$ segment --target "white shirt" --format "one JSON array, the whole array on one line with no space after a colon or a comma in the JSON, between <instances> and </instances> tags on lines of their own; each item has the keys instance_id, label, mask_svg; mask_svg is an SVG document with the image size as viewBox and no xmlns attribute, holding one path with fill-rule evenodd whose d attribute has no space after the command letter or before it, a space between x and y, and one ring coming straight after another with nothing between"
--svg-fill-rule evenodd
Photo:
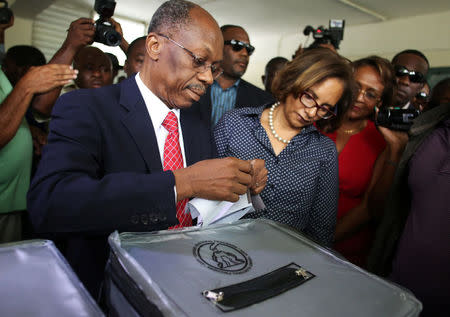
<instances>
[{"instance_id":1,"label":"white shirt","mask_svg":"<svg viewBox=\"0 0 450 317\"><path fill-rule=\"evenodd\" d=\"M135 77L136 82L140 92L144 100L147 109L151 119L156 137L161 160L162 166L164 166L164 147L165 141L168 135L168 132L162 125L163 122L168 113L171 111L175 114L178 120L179 138L179 142L182 154L183 160L183 167L186 167L186 161L182 131L180 121L180 109L170 109L147 87L142 81L138 73Z\"/></svg>"}]
</instances>

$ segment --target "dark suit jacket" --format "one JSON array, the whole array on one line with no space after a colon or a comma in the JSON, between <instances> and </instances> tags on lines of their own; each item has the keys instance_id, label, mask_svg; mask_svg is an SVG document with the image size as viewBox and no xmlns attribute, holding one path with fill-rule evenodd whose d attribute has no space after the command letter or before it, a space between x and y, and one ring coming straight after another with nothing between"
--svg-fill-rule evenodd
<instances>
[{"instance_id":1,"label":"dark suit jacket","mask_svg":"<svg viewBox=\"0 0 450 317\"><path fill-rule=\"evenodd\" d=\"M108 251L106 239L107 235L115 230L124 231L149 231L165 229L177 223L174 189L175 181L172 171L163 172L155 134L150 117L135 80L131 78L119 84L98 89L80 90L62 95L58 100L53 110L48 143L44 148L42 159L28 193L28 209L35 229L41 233L63 234L68 238L65 242L66 249L64 253L75 270L91 292L95 293L101 279ZM215 156L208 128L195 116L182 110L180 115L187 165Z\"/></svg>"},{"instance_id":2,"label":"dark suit jacket","mask_svg":"<svg viewBox=\"0 0 450 317\"><path fill-rule=\"evenodd\" d=\"M241 79L238 85L236 100L234 108L253 107L258 107L269 103L273 103L277 100L269 93L261 89L242 79ZM192 112L196 112L206 124L210 127L211 125L212 102L211 97L211 87L209 87L204 95L200 99L199 101L193 104L189 111Z\"/></svg>"}]
</instances>

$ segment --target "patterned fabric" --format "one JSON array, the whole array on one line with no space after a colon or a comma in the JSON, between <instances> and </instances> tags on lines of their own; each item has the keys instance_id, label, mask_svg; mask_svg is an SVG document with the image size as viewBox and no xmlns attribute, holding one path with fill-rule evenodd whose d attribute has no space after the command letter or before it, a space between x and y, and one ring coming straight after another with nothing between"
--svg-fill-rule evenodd
<instances>
[{"instance_id":1,"label":"patterned fabric","mask_svg":"<svg viewBox=\"0 0 450 317\"><path fill-rule=\"evenodd\" d=\"M283 151L276 156L267 134L260 122L261 114L265 107L236 109L226 113L215 128L214 137L218 152L220 157L231 156L246 160L258 158L264 159L268 173L268 179L267 184L261 196L268 210L248 214L247 218L266 218L286 224L308 235L319 242L328 246L332 245L336 221L338 194L338 164L336 148L332 141L318 132L315 127L311 125L304 128L299 134L295 136Z\"/></svg>"},{"instance_id":2,"label":"patterned fabric","mask_svg":"<svg viewBox=\"0 0 450 317\"><path fill-rule=\"evenodd\" d=\"M237 91L240 80L237 80L232 86L224 90L220 86L217 81L214 81L211 87L212 113L211 111L211 127L213 128L225 113L234 108L235 103L236 101Z\"/></svg>"},{"instance_id":3,"label":"patterned fabric","mask_svg":"<svg viewBox=\"0 0 450 317\"><path fill-rule=\"evenodd\" d=\"M171 110L166 117L162 124L163 126L169 133L166 139L164 147L164 171L171 170L175 170L183 167L183 160L180 147L179 140L178 121L176 116ZM185 210L188 199L183 200L178 202L176 206L176 214L179 224L175 226L169 228L169 229L185 227L192 225L192 220L190 214L186 214Z\"/></svg>"}]
</instances>

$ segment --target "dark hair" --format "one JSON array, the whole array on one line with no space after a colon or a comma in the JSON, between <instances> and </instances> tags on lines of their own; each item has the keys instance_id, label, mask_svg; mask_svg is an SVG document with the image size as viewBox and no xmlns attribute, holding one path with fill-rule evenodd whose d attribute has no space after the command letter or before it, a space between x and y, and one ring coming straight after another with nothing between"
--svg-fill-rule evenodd
<instances>
[{"instance_id":1,"label":"dark hair","mask_svg":"<svg viewBox=\"0 0 450 317\"><path fill-rule=\"evenodd\" d=\"M128 58L134 48L139 42L143 40L144 41L146 40L146 36L141 36L143 37L139 37L134 40L130 43L126 53L126 57Z\"/></svg>"},{"instance_id":2,"label":"dark hair","mask_svg":"<svg viewBox=\"0 0 450 317\"><path fill-rule=\"evenodd\" d=\"M172 36L176 32L180 30L183 26L187 24L191 21L190 14L190 10L197 6L197 5L191 2L183 0L171 0L165 2L157 9L153 15L148 28L148 33L153 32L160 32L164 29L169 33L165 35Z\"/></svg>"},{"instance_id":3,"label":"dark hair","mask_svg":"<svg viewBox=\"0 0 450 317\"><path fill-rule=\"evenodd\" d=\"M375 69L380 77L381 78L381 82L384 88L381 97L382 103L380 107L389 107L392 105L394 94L394 88L396 84L394 70L392 65L387 59L372 55L368 57L357 60L352 63L354 73L359 67L365 66L369 66Z\"/></svg>"},{"instance_id":4,"label":"dark hair","mask_svg":"<svg viewBox=\"0 0 450 317\"><path fill-rule=\"evenodd\" d=\"M286 65L275 77L272 87L272 92L279 101L284 102L289 95L297 96L305 90L330 78L336 78L342 80L344 87L344 91L336 106L337 108L337 117L327 120L320 119L315 124L320 128L326 125L333 128L339 125L342 119L342 116L347 110L352 103L355 89L351 65L350 61L342 57L328 48L316 48L304 52L286 64Z\"/></svg>"},{"instance_id":5,"label":"dark hair","mask_svg":"<svg viewBox=\"0 0 450 317\"><path fill-rule=\"evenodd\" d=\"M108 52L104 53L109 57L110 60L112 65L112 69L115 71L117 71L122 68L119 64L119 62L117 58L114 54Z\"/></svg>"},{"instance_id":6,"label":"dark hair","mask_svg":"<svg viewBox=\"0 0 450 317\"><path fill-rule=\"evenodd\" d=\"M273 58L267 63L265 67L265 71L266 73L270 73L273 69L277 69L279 64L285 64L289 61L286 58L278 56Z\"/></svg>"},{"instance_id":7,"label":"dark hair","mask_svg":"<svg viewBox=\"0 0 450 317\"><path fill-rule=\"evenodd\" d=\"M243 27L236 25L226 24L228 25L224 25L220 27L222 33L226 32L228 29L235 28L239 28L243 30L244 30Z\"/></svg>"},{"instance_id":8,"label":"dark hair","mask_svg":"<svg viewBox=\"0 0 450 317\"><path fill-rule=\"evenodd\" d=\"M445 93L445 92L450 90L450 77L448 77L438 82L434 87L431 94L430 100L426 109L427 111L442 104L443 102L442 98Z\"/></svg>"},{"instance_id":9,"label":"dark hair","mask_svg":"<svg viewBox=\"0 0 450 317\"><path fill-rule=\"evenodd\" d=\"M408 50L404 50L396 54L392 59L392 64L394 64L394 63L399 56L405 54L410 54L415 55L421 58L426 62L427 66L428 69L430 65L428 60L425 55L421 52L417 50L411 49L406 49Z\"/></svg>"},{"instance_id":10,"label":"dark hair","mask_svg":"<svg viewBox=\"0 0 450 317\"><path fill-rule=\"evenodd\" d=\"M17 67L26 67L46 65L46 61L45 57L41 51L35 47L26 45L19 45L9 48L4 57L14 62Z\"/></svg>"}]
</instances>

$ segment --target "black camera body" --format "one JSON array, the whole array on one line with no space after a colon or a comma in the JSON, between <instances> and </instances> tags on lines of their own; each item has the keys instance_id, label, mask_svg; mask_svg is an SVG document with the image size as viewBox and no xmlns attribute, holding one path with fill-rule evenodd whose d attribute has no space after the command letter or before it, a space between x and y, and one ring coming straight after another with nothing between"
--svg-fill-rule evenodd
<instances>
[{"instance_id":1,"label":"black camera body","mask_svg":"<svg viewBox=\"0 0 450 317\"><path fill-rule=\"evenodd\" d=\"M94 41L110 46L116 46L120 45L122 38L121 36L107 20L108 19L113 16L116 4L115 0L96 0L94 6L95 11L100 15L99 19L95 23L95 30Z\"/></svg>"},{"instance_id":2,"label":"black camera body","mask_svg":"<svg viewBox=\"0 0 450 317\"><path fill-rule=\"evenodd\" d=\"M0 0L0 4L1 3L5 4L0 9L0 24L5 24L9 23L13 15L13 14L12 10L8 7L8 4L6 0Z\"/></svg>"},{"instance_id":3,"label":"black camera body","mask_svg":"<svg viewBox=\"0 0 450 317\"><path fill-rule=\"evenodd\" d=\"M345 24L345 20L329 20L329 29L327 29L323 26L320 26L316 29L309 25L304 28L303 35L308 36L311 32L315 41L308 48L313 48L318 47L322 44L326 44L330 43L337 49L339 49L339 45L343 38L343 33Z\"/></svg>"},{"instance_id":4,"label":"black camera body","mask_svg":"<svg viewBox=\"0 0 450 317\"><path fill-rule=\"evenodd\" d=\"M381 108L377 116L376 121L376 125L383 126L393 130L408 131L412 124L414 119L420 114L420 111L416 109L411 109L389 108Z\"/></svg>"}]
</instances>

